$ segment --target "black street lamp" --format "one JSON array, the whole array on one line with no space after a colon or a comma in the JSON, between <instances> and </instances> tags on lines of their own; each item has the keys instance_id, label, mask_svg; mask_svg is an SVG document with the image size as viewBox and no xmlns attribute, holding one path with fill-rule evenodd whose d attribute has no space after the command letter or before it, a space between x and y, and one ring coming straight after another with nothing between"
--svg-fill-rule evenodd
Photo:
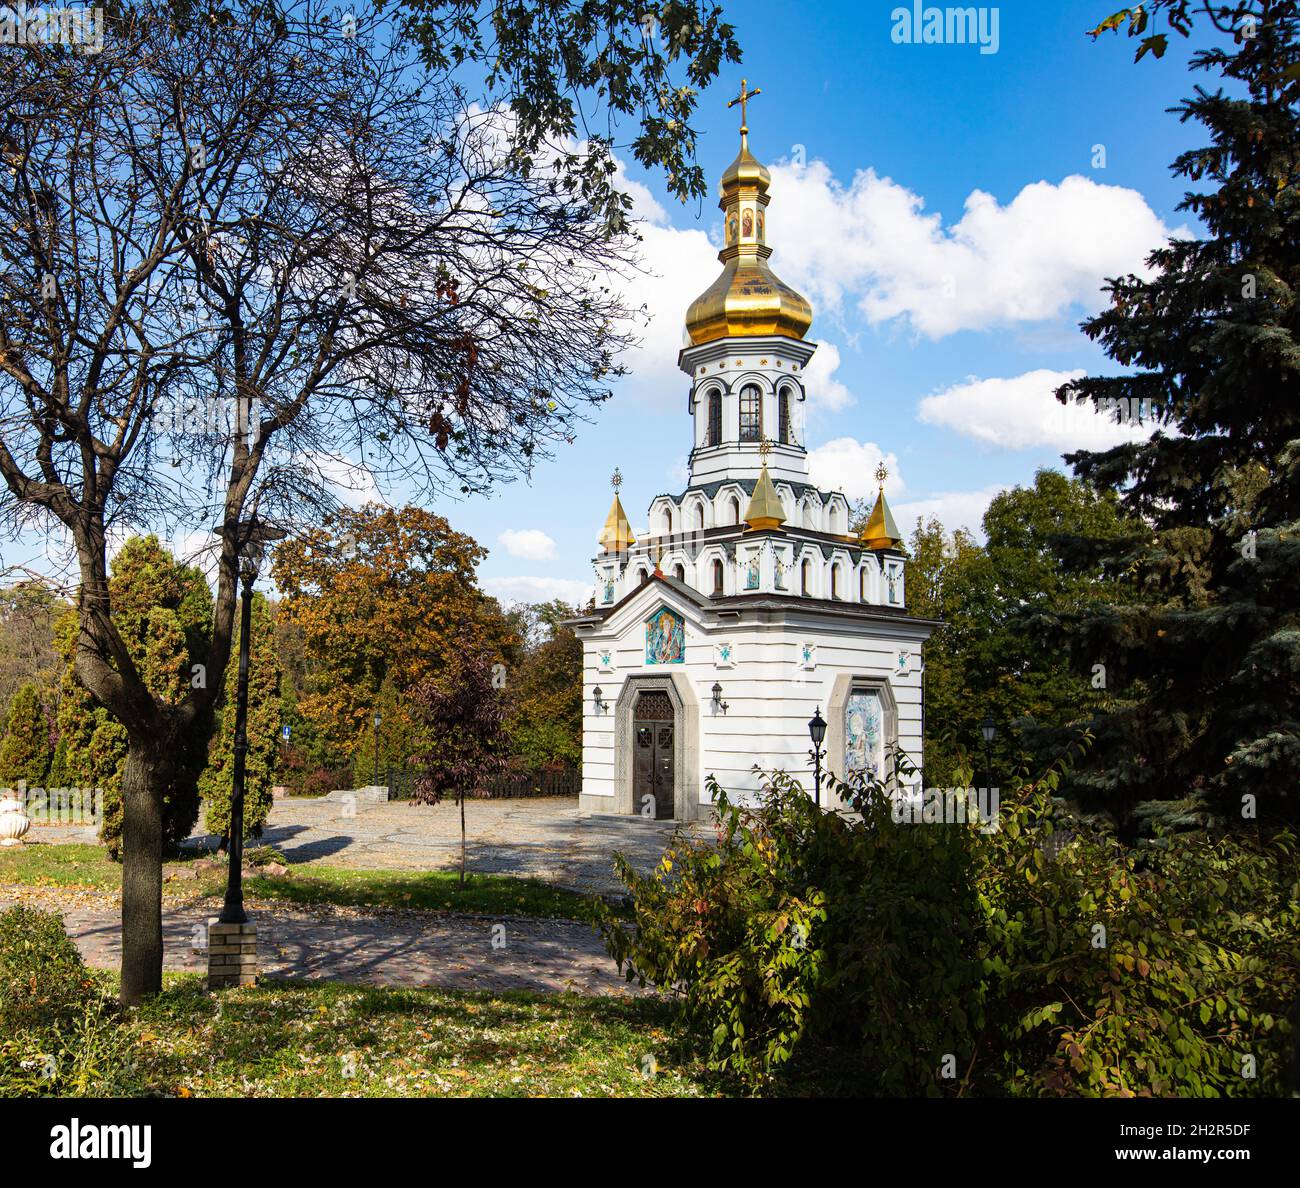
<instances>
[{"instance_id":1,"label":"black street lamp","mask_svg":"<svg viewBox=\"0 0 1300 1188\"><path fill-rule=\"evenodd\" d=\"M992 717L988 714L981 725L981 731L985 747L986 773L986 787L991 791L992 786L991 765L991 756L990 749L996 733L996 725Z\"/></svg>"},{"instance_id":2,"label":"black street lamp","mask_svg":"<svg viewBox=\"0 0 1300 1188\"><path fill-rule=\"evenodd\" d=\"M224 924L247 924L242 897L242 858L247 735L247 724L252 598L254 585L268 545L285 537L285 531L260 521L255 515L236 526L237 553L242 587L235 726L228 845L228 872L224 903L218 921ZM223 526L214 529L218 536L223 534Z\"/></svg>"},{"instance_id":3,"label":"black street lamp","mask_svg":"<svg viewBox=\"0 0 1300 1188\"><path fill-rule=\"evenodd\" d=\"M382 720L381 713L375 712L373 716L374 746L374 775L373 782L374 786L378 786L378 771L379 749L378 733Z\"/></svg>"},{"instance_id":4,"label":"black street lamp","mask_svg":"<svg viewBox=\"0 0 1300 1188\"><path fill-rule=\"evenodd\" d=\"M824 754L821 748L824 740L827 727L827 723L821 717L819 707L817 707L813 717L808 723L809 734L813 744L811 755L814 763L815 785L815 805L820 808L820 789L821 761Z\"/></svg>"}]
</instances>

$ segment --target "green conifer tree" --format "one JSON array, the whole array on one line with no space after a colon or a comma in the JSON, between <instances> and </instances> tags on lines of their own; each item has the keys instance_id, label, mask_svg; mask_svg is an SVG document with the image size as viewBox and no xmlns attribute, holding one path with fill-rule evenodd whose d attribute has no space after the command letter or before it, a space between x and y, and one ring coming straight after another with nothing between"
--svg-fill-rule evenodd
<instances>
[{"instance_id":1,"label":"green conifer tree","mask_svg":"<svg viewBox=\"0 0 1300 1188\"><path fill-rule=\"evenodd\" d=\"M260 837L272 804L280 747L281 709L281 668L276 648L273 621L265 597L255 593L251 610L249 685L243 819L245 838ZM227 666L225 688L207 766L200 779L206 829L223 838L229 837L238 670L239 628L237 623L232 649L232 662Z\"/></svg>"},{"instance_id":2,"label":"green conifer tree","mask_svg":"<svg viewBox=\"0 0 1300 1188\"><path fill-rule=\"evenodd\" d=\"M14 788L23 780L29 786L42 786L51 765L50 728L38 687L30 681L21 687L15 695L6 716L4 737L0 747L0 785Z\"/></svg>"},{"instance_id":3,"label":"green conifer tree","mask_svg":"<svg viewBox=\"0 0 1300 1188\"><path fill-rule=\"evenodd\" d=\"M110 582L114 616L134 662L156 699L177 703L192 681L204 679L203 664L211 631L212 597L201 570L178 563L154 536L128 539L113 560ZM104 797L100 838L116 857L119 848L122 819L121 779L128 746L126 731L102 706L97 706L77 679L71 659L77 616L70 612L59 625L60 645L65 664L57 722L59 739L52 775L56 784L99 789ZM172 853L190 833L198 818L198 776L206 759L207 723L190 738L177 741L184 754L176 776L164 794L164 847Z\"/></svg>"},{"instance_id":4,"label":"green conifer tree","mask_svg":"<svg viewBox=\"0 0 1300 1188\"><path fill-rule=\"evenodd\" d=\"M1148 440L1066 458L1098 490L1119 490L1123 508L1143 526L1119 539L1077 541L1073 562L1119 574L1134 594L1131 603L1100 602L1058 622L1071 633L1074 657L1084 670L1099 674L1116 701L1095 723L1097 738L1081 791L1133 833L1153 819L1300 819L1300 418L1300 157L1300 51L1296 2L1266 2L1252 34L1194 54L1191 68L1222 74L1230 89L1198 89L1177 111L1206 128L1209 143L1178 156L1172 171L1196 186L1180 206L1201 218L1201 234L1171 242L1152 254L1150 280L1131 275L1111 281L1112 305L1083 327L1128 374L1082 378L1062 387L1060 399L1086 401L1130 418L1155 414L1160 423Z\"/></svg>"}]
</instances>

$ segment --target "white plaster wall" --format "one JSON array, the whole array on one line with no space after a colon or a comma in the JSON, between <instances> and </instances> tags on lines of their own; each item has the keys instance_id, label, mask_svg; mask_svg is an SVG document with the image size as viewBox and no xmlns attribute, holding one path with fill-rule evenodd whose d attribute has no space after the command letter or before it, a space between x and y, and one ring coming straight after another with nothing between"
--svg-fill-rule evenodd
<instances>
[{"instance_id":1,"label":"white plaster wall","mask_svg":"<svg viewBox=\"0 0 1300 1188\"><path fill-rule=\"evenodd\" d=\"M920 646L927 629L882 623L824 622L812 616L789 616L784 623L705 626L696 610L665 596L657 584L614 617L618 620L584 639L584 807L599 812L603 800L614 810L614 706L628 674L683 672L691 682L700 705L700 767L694 778L705 801L704 779L711 774L731 793L753 793L761 784L752 767L797 773L812 793L807 722L819 707L825 717L836 676L844 672L860 677L887 677L897 706L899 744L920 765L922 740ZM665 602L686 618L686 660L678 666L645 665L645 619ZM734 666L715 665L715 644L726 641L734 646ZM724 715L713 710L711 687L720 682L729 711ZM594 712L593 690L598 685L608 709L602 716ZM805 668L801 656L805 642L815 647L814 668ZM614 672L599 671L598 654L608 648ZM897 671L898 650L908 650L912 657L905 674ZM840 769L835 756L827 756L827 767Z\"/></svg>"}]
</instances>

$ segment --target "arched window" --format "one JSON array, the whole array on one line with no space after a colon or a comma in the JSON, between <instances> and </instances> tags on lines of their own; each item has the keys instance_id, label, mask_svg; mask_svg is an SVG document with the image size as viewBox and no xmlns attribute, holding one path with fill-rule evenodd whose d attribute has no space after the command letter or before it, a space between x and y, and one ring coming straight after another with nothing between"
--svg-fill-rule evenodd
<instances>
[{"instance_id":1,"label":"arched window","mask_svg":"<svg viewBox=\"0 0 1300 1188\"><path fill-rule=\"evenodd\" d=\"M732 496L730 500L731 524L738 525L740 522L740 505L737 497Z\"/></svg>"},{"instance_id":2,"label":"arched window","mask_svg":"<svg viewBox=\"0 0 1300 1188\"><path fill-rule=\"evenodd\" d=\"M651 574L650 570L642 567L640 571L639 584L644 585L649 582Z\"/></svg>"},{"instance_id":3,"label":"arched window","mask_svg":"<svg viewBox=\"0 0 1300 1188\"><path fill-rule=\"evenodd\" d=\"M678 580L684 583L686 579L685 567L679 563L675 568L675 575Z\"/></svg>"},{"instance_id":4,"label":"arched window","mask_svg":"<svg viewBox=\"0 0 1300 1188\"><path fill-rule=\"evenodd\" d=\"M811 560L806 558L802 561L801 572L801 589L804 596L810 595L811 575Z\"/></svg>"},{"instance_id":5,"label":"arched window","mask_svg":"<svg viewBox=\"0 0 1300 1188\"><path fill-rule=\"evenodd\" d=\"M860 586L859 597L861 602L865 603L869 601L867 585L867 578L868 572L865 566L860 569Z\"/></svg>"},{"instance_id":6,"label":"arched window","mask_svg":"<svg viewBox=\"0 0 1300 1188\"><path fill-rule=\"evenodd\" d=\"M749 384L742 389L740 397L739 420L739 437L742 442L756 442L762 439L761 393L757 385Z\"/></svg>"},{"instance_id":7,"label":"arched window","mask_svg":"<svg viewBox=\"0 0 1300 1188\"><path fill-rule=\"evenodd\" d=\"M695 526L697 530L703 530L705 526L705 513L703 504L696 504L695 518L696 522Z\"/></svg>"},{"instance_id":8,"label":"arched window","mask_svg":"<svg viewBox=\"0 0 1300 1188\"><path fill-rule=\"evenodd\" d=\"M785 388L780 393L778 403L779 425L779 441L783 444L792 444L791 427L791 393L789 388Z\"/></svg>"},{"instance_id":9,"label":"arched window","mask_svg":"<svg viewBox=\"0 0 1300 1188\"><path fill-rule=\"evenodd\" d=\"M715 389L708 395L708 415L706 444L711 447L720 445L722 438L722 400L721 393Z\"/></svg>"},{"instance_id":10,"label":"arched window","mask_svg":"<svg viewBox=\"0 0 1300 1188\"><path fill-rule=\"evenodd\" d=\"M665 512L665 530L667 535L672 535L674 530L674 522L672 509L668 508Z\"/></svg>"},{"instance_id":11,"label":"arched window","mask_svg":"<svg viewBox=\"0 0 1300 1188\"><path fill-rule=\"evenodd\" d=\"M830 597L837 600L840 596L839 591L839 576L840 568L838 564L831 565L831 584Z\"/></svg>"},{"instance_id":12,"label":"arched window","mask_svg":"<svg viewBox=\"0 0 1300 1188\"><path fill-rule=\"evenodd\" d=\"M722 561L715 559L712 564L713 594L715 597L723 595L723 587L724 573Z\"/></svg>"},{"instance_id":13,"label":"arched window","mask_svg":"<svg viewBox=\"0 0 1300 1188\"><path fill-rule=\"evenodd\" d=\"M839 508L837 504L833 502L829 505L828 514L828 524L827 529L829 533L836 534L840 533L840 523Z\"/></svg>"}]
</instances>

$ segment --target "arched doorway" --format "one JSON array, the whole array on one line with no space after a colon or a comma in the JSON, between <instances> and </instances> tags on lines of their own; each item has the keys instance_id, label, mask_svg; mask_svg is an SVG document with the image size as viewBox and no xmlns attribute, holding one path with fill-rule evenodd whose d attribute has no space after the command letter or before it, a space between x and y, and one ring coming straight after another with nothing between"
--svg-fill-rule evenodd
<instances>
[{"instance_id":1,"label":"arched doorway","mask_svg":"<svg viewBox=\"0 0 1300 1188\"><path fill-rule=\"evenodd\" d=\"M657 819L671 819L674 814L675 731L676 727L674 707L667 693L661 690L647 690L639 694L634 708L633 727L633 811L636 815Z\"/></svg>"}]
</instances>

